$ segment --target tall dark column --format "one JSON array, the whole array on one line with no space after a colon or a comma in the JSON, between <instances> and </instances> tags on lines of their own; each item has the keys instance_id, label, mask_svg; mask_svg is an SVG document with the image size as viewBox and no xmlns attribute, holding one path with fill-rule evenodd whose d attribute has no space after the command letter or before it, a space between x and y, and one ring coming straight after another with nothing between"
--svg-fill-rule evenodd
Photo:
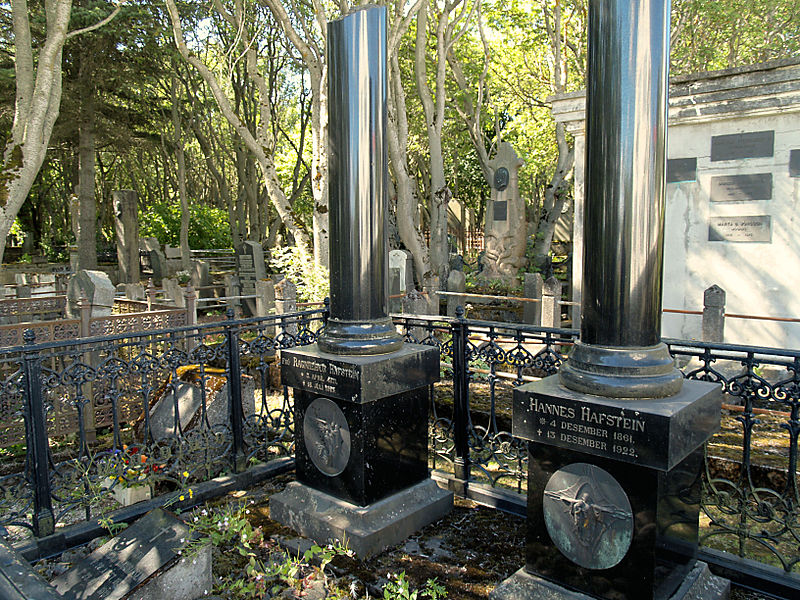
<instances>
[{"instance_id":1,"label":"tall dark column","mask_svg":"<svg viewBox=\"0 0 800 600\"><path fill-rule=\"evenodd\" d=\"M572 390L612 397L666 397L680 392L682 381L665 345L660 342L663 251L665 163L669 45L669 0L590 0L587 87L587 132L585 226L581 339L561 372L561 381Z\"/></svg>"},{"instance_id":2,"label":"tall dark column","mask_svg":"<svg viewBox=\"0 0 800 600\"><path fill-rule=\"evenodd\" d=\"M388 316L388 239L386 235L386 200L388 196L388 155L385 135L387 91L386 22L385 11L361 9L328 24L329 148L330 272L338 275L331 278L331 312L327 329L319 341L321 351L338 354L375 354L392 352L400 348L402 341Z\"/></svg>"}]
</instances>

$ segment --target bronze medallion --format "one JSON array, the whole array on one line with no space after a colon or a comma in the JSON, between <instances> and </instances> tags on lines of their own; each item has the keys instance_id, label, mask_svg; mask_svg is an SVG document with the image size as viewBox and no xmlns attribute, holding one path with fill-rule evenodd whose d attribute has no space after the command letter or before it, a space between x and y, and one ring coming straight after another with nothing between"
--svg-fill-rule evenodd
<instances>
[{"instance_id":1,"label":"bronze medallion","mask_svg":"<svg viewBox=\"0 0 800 600\"><path fill-rule=\"evenodd\" d=\"M502 191L506 189L509 183L510 178L510 174L507 168L501 167L495 171L494 176L494 186L498 191Z\"/></svg>"},{"instance_id":2,"label":"bronze medallion","mask_svg":"<svg viewBox=\"0 0 800 600\"><path fill-rule=\"evenodd\" d=\"M349 460L351 447L350 432L345 416L336 403L326 398L318 397L308 407L305 413L303 425L303 432L306 450L313 464L324 474L330 476L336 476L343 472Z\"/></svg>"},{"instance_id":3,"label":"bronze medallion","mask_svg":"<svg viewBox=\"0 0 800 600\"><path fill-rule=\"evenodd\" d=\"M611 474L597 466L585 463L573 463L555 472L549 479L544 491L543 506L545 524L551 539L564 556L581 567L598 570L611 568L619 563L626 555L632 542L634 521L630 502L624 490Z\"/></svg>"}]
</instances>

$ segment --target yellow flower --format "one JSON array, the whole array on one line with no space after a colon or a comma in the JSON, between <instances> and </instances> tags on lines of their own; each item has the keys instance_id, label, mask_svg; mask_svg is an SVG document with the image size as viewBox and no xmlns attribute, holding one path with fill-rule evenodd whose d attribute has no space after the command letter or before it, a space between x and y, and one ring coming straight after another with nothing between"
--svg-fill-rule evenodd
<instances>
[{"instance_id":1,"label":"yellow flower","mask_svg":"<svg viewBox=\"0 0 800 600\"><path fill-rule=\"evenodd\" d=\"M193 491L190 487L188 490L188 491L190 499L193 498Z\"/></svg>"},{"instance_id":2,"label":"yellow flower","mask_svg":"<svg viewBox=\"0 0 800 600\"><path fill-rule=\"evenodd\" d=\"M189 475L188 471L184 471L182 474L184 478L188 478L189 476Z\"/></svg>"},{"instance_id":3,"label":"yellow flower","mask_svg":"<svg viewBox=\"0 0 800 600\"><path fill-rule=\"evenodd\" d=\"M185 496L184 495L180 495L179 498L180 501L184 501L185 500Z\"/></svg>"}]
</instances>

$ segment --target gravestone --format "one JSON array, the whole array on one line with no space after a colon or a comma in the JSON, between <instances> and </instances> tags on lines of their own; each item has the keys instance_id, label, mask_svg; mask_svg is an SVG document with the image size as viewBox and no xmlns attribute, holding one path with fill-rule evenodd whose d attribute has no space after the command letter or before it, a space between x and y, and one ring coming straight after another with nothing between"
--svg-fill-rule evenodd
<instances>
[{"instance_id":1,"label":"gravestone","mask_svg":"<svg viewBox=\"0 0 800 600\"><path fill-rule=\"evenodd\" d=\"M82 560L68 571L53 580L50 584L67 600L154 600L166 598L173 600L196 600L212 590L210 551L208 547L193 560L181 559L181 554L191 539L191 530L184 522L161 508L150 512Z\"/></svg>"},{"instance_id":2,"label":"gravestone","mask_svg":"<svg viewBox=\"0 0 800 600\"><path fill-rule=\"evenodd\" d=\"M524 290L523 294L525 298L534 299L539 300L536 302L527 302L523 303L523 317L522 321L524 324L541 325L542 317L542 301L544 281L541 273L525 273L524 280Z\"/></svg>"},{"instance_id":3,"label":"gravestone","mask_svg":"<svg viewBox=\"0 0 800 600\"><path fill-rule=\"evenodd\" d=\"M403 293L414 286L413 259L411 253L406 250L389 250L389 270L397 269L398 274L399 290Z\"/></svg>"},{"instance_id":4,"label":"gravestone","mask_svg":"<svg viewBox=\"0 0 800 600\"><path fill-rule=\"evenodd\" d=\"M464 293L466 288L466 277L462 270L451 270L448 276L447 287L447 292ZM455 316L457 307L460 306L464 307L465 301L465 296L455 296L447 295L447 316Z\"/></svg>"},{"instance_id":5,"label":"gravestone","mask_svg":"<svg viewBox=\"0 0 800 600\"><path fill-rule=\"evenodd\" d=\"M160 283L163 277L167 276L168 272L166 258L161 249L161 245L157 239L153 237L140 238L140 246L148 255L152 272L152 280L156 283Z\"/></svg>"},{"instance_id":6,"label":"gravestone","mask_svg":"<svg viewBox=\"0 0 800 600\"><path fill-rule=\"evenodd\" d=\"M297 295L295 283L283 276L274 286L275 298L275 310L276 314L290 314L297 311ZM297 323L294 321L288 321L284 326L282 331L291 336L297 335L298 331Z\"/></svg>"},{"instance_id":7,"label":"gravestone","mask_svg":"<svg viewBox=\"0 0 800 600\"><path fill-rule=\"evenodd\" d=\"M127 284L122 284L125 297L130 300L143 301L145 300L145 290L144 286L140 283L129 283Z\"/></svg>"},{"instance_id":8,"label":"gravestone","mask_svg":"<svg viewBox=\"0 0 800 600\"><path fill-rule=\"evenodd\" d=\"M91 317L98 317L111 315L112 311L116 290L107 274L103 271L81 270L70 278L67 289L67 317L73 319L80 318L80 311L79 302L82 297L86 298L91 307Z\"/></svg>"},{"instance_id":9,"label":"gravestone","mask_svg":"<svg viewBox=\"0 0 800 600\"><path fill-rule=\"evenodd\" d=\"M482 262L481 277L493 280L502 280L511 284L519 269L525 264L525 254L527 235L525 204L519 193L518 170L525 164L508 142L503 142L499 145L496 155L489 163L494 175L491 194L486 213L485 240L485 250Z\"/></svg>"},{"instance_id":10,"label":"gravestone","mask_svg":"<svg viewBox=\"0 0 800 600\"><path fill-rule=\"evenodd\" d=\"M257 280L266 279L266 269L263 250L259 243L251 241L244 241L237 254L237 272L240 284L241 295L246 296L253 296L257 293L255 285ZM244 298L242 302L243 316L249 317L257 314L255 298Z\"/></svg>"},{"instance_id":11,"label":"gravestone","mask_svg":"<svg viewBox=\"0 0 800 600\"><path fill-rule=\"evenodd\" d=\"M179 283L177 279L166 277L162 279L162 288L169 301L177 307L185 308L186 304L186 301L184 293L184 289Z\"/></svg>"},{"instance_id":12,"label":"gravestone","mask_svg":"<svg viewBox=\"0 0 800 600\"><path fill-rule=\"evenodd\" d=\"M151 408L149 418L150 433L155 441L178 435L181 432L186 433L194 428L203 426L200 420L202 415L203 391L197 381L188 381L180 380L174 389L170 388ZM229 393L227 380L216 392L206 383L205 412L209 427L213 429L230 426ZM241 392L243 413L247 416L255 414L254 396L255 392L255 384L252 377L243 375ZM176 429L175 416L176 401L179 416L180 430ZM210 380L216 377L212 374L208 376Z\"/></svg>"},{"instance_id":13,"label":"gravestone","mask_svg":"<svg viewBox=\"0 0 800 600\"><path fill-rule=\"evenodd\" d=\"M139 232L137 196L135 191L129 190L113 191L113 203L115 223L116 243L117 258L119 267L119 283L139 283L140 277Z\"/></svg>"},{"instance_id":14,"label":"gravestone","mask_svg":"<svg viewBox=\"0 0 800 600\"><path fill-rule=\"evenodd\" d=\"M359 557L368 557L398 542L421 527L445 515L452 508L452 493L442 490L429 478L427 457L428 387L439 378L439 351L434 347L404 344L387 313L388 277L388 244L385 228L388 176L386 137L386 7L368 6L328 24L330 121L330 226L331 303L328 323L316 344L281 351L281 383L293 387L297 481L270 498L270 517L321 544L344 538Z\"/></svg>"},{"instance_id":15,"label":"gravestone","mask_svg":"<svg viewBox=\"0 0 800 600\"><path fill-rule=\"evenodd\" d=\"M198 293L198 298L208 298L213 296L212 290L208 289L212 282L210 272L210 266L208 262L203 260L193 259L191 262L191 284Z\"/></svg>"},{"instance_id":16,"label":"gravestone","mask_svg":"<svg viewBox=\"0 0 800 600\"><path fill-rule=\"evenodd\" d=\"M164 244L164 252L168 274L172 275L181 270L182 264L182 255L179 247L173 247L168 244Z\"/></svg>"}]
</instances>

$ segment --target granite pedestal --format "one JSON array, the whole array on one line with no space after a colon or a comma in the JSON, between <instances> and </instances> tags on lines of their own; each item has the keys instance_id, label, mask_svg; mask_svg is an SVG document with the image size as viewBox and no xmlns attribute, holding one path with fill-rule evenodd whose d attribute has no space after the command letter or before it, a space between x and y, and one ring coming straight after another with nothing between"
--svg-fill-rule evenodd
<instances>
[{"instance_id":1,"label":"granite pedestal","mask_svg":"<svg viewBox=\"0 0 800 600\"><path fill-rule=\"evenodd\" d=\"M569 591L615 600L662 600L671 599L696 564L703 444L719 427L721 393L717 385L686 380L680 393L670 398L630 400L594 396L566 389L556 375L514 390L513 436L529 440L528 525L525 571Z\"/></svg>"},{"instance_id":2,"label":"granite pedestal","mask_svg":"<svg viewBox=\"0 0 800 600\"><path fill-rule=\"evenodd\" d=\"M281 359L282 383L293 388L296 431L296 471L298 483L272 498L270 504L272 518L321 543L334 539L348 538L354 551L361 556L368 556L402 540L414 531L446 514L452 506L452 493L441 490L429 480L427 457L429 386L439 378L439 355L438 348L407 344L395 352L383 355L355 356L323 353L316 345L283 351Z\"/></svg>"}]
</instances>

